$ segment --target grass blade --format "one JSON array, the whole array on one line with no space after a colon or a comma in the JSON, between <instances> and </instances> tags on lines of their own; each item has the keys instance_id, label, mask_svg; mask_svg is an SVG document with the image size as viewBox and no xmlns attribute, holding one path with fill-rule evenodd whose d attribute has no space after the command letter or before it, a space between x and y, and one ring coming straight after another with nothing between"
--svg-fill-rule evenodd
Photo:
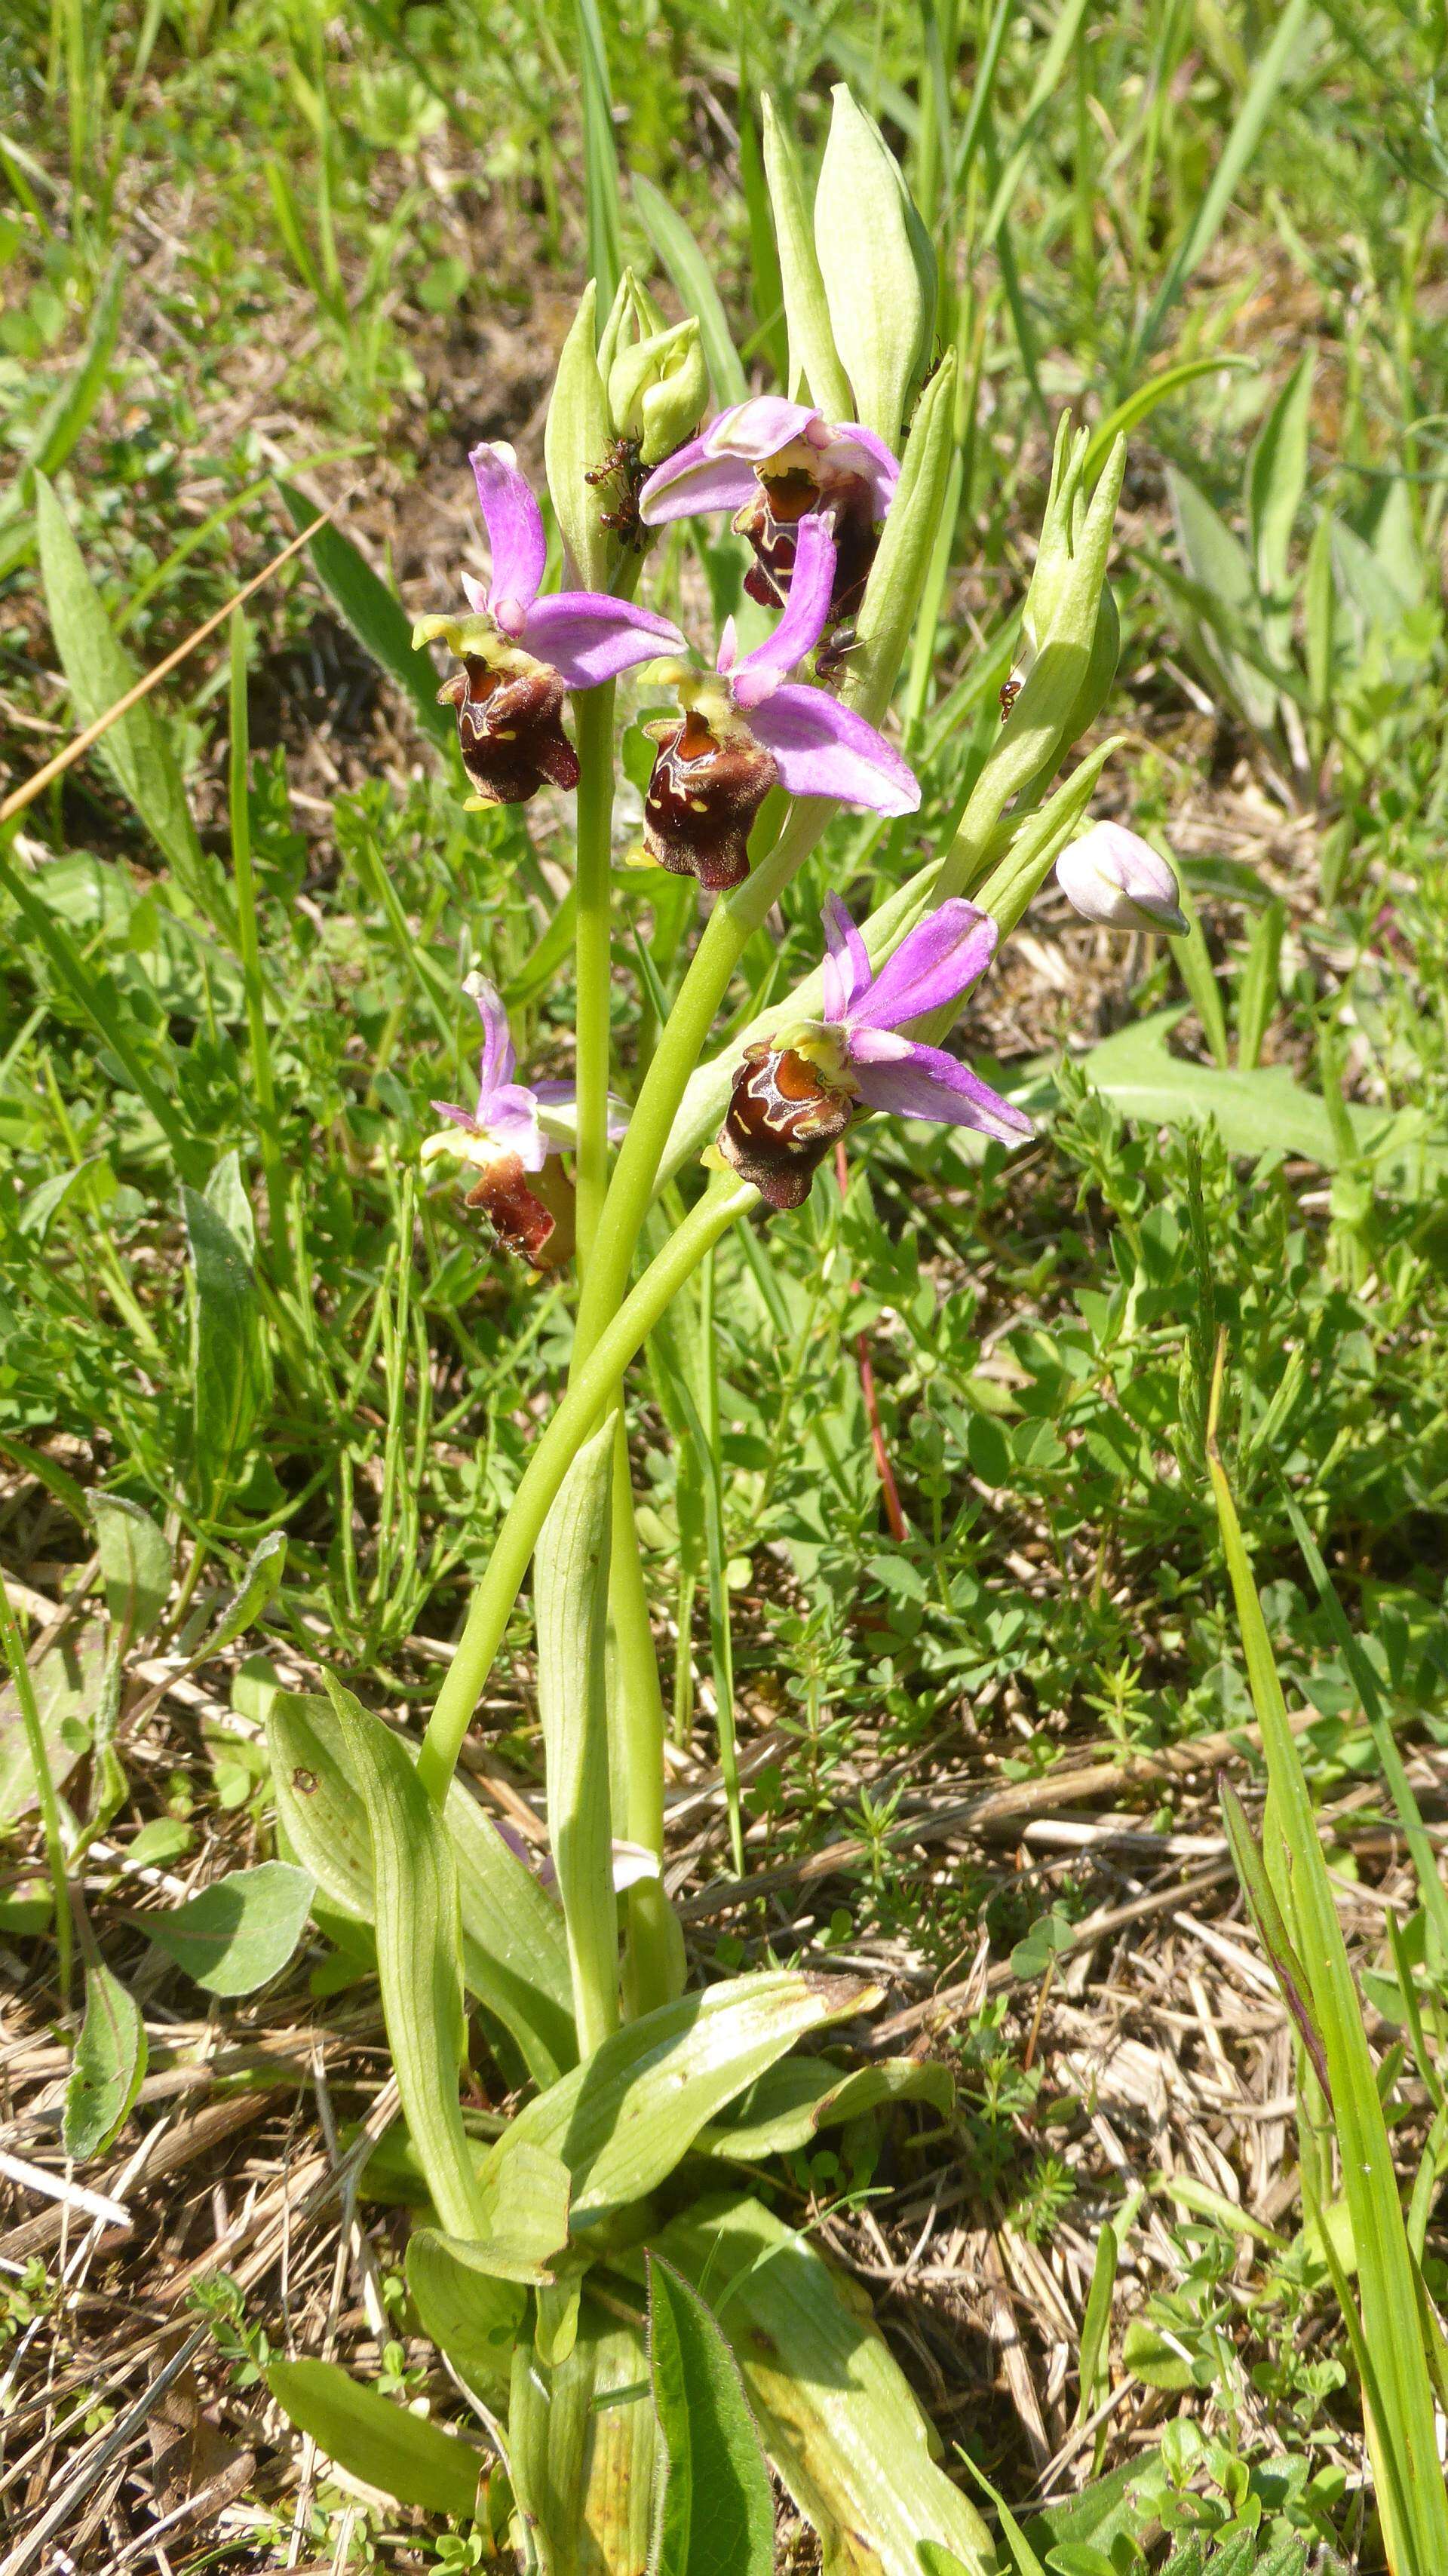
<instances>
[{"instance_id":1,"label":"grass blade","mask_svg":"<svg viewBox=\"0 0 1448 2576\"><path fill-rule=\"evenodd\" d=\"M606 47L596 0L575 0L583 106L587 243L589 273L597 285L599 310L606 315L612 306L623 270L622 222L618 165Z\"/></svg>"},{"instance_id":2,"label":"grass blade","mask_svg":"<svg viewBox=\"0 0 1448 2576\"><path fill-rule=\"evenodd\" d=\"M687 309L696 315L718 406L722 408L742 402L748 394L748 378L737 354L709 264L689 228L663 195L643 174L631 174L632 199L652 245Z\"/></svg>"}]
</instances>

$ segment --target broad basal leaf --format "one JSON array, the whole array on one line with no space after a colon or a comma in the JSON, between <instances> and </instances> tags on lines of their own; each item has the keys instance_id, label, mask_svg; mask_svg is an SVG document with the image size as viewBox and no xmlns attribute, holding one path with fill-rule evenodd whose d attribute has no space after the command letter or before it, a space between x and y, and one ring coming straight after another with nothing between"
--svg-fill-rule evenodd
<instances>
[{"instance_id":1,"label":"broad basal leaf","mask_svg":"<svg viewBox=\"0 0 1448 2576\"><path fill-rule=\"evenodd\" d=\"M91 1512L107 1609L112 1624L130 1640L145 1637L156 1623L171 1588L173 1551L151 1516L140 1506L120 1496L100 1493L91 1498Z\"/></svg>"},{"instance_id":2,"label":"broad basal leaf","mask_svg":"<svg viewBox=\"0 0 1448 2576\"><path fill-rule=\"evenodd\" d=\"M557 1908L461 1782L452 1783L443 1816L458 1878L465 1985L515 2037L535 2081L546 2086L576 2061L564 1927ZM267 1716L267 1738L280 1813L294 1850L335 1905L371 1923L374 1918L371 1847L365 1808L341 1723L326 1699L279 1692Z\"/></svg>"},{"instance_id":3,"label":"broad basal leaf","mask_svg":"<svg viewBox=\"0 0 1448 2576\"><path fill-rule=\"evenodd\" d=\"M209 1199L186 1187L183 1199L195 1290L192 1346L194 1473L203 1506L208 1512L220 1509L270 1392L270 1364L256 1284L246 1252Z\"/></svg>"},{"instance_id":4,"label":"broad basal leaf","mask_svg":"<svg viewBox=\"0 0 1448 2576\"><path fill-rule=\"evenodd\" d=\"M536 2556L536 2576L645 2576L649 2558L655 2439L647 2354L640 2328L608 2314L584 2297L575 2341L566 2359L550 2370L526 2341L515 2352L509 2416L510 2465L517 2502Z\"/></svg>"},{"instance_id":5,"label":"broad basal leaf","mask_svg":"<svg viewBox=\"0 0 1448 2576\"><path fill-rule=\"evenodd\" d=\"M729 2120L709 2128L695 2142L700 2151L752 2164L768 2154L793 2152L826 2130L891 2103L910 2100L926 2102L945 2117L953 2107L956 2087L950 2070L938 2061L906 2059L877 2060L847 2072L821 2058L786 2058L757 2082Z\"/></svg>"},{"instance_id":6,"label":"broad basal leaf","mask_svg":"<svg viewBox=\"0 0 1448 2576\"><path fill-rule=\"evenodd\" d=\"M365 1806L372 1850L372 1907L383 2010L404 2112L444 2229L466 2238L485 2232L487 2217L459 2102L459 2073L464 2058L465 2028L457 1871L450 1842L402 1744L383 1723L344 1693L335 1689L333 1700Z\"/></svg>"},{"instance_id":7,"label":"broad basal leaf","mask_svg":"<svg viewBox=\"0 0 1448 2576\"><path fill-rule=\"evenodd\" d=\"M36 473L36 520L42 578L57 651L69 685L77 728L93 723L131 689L140 674L117 639L58 499L43 473ZM154 701L144 698L101 735L95 749L189 894L210 912L216 893L188 807L180 772Z\"/></svg>"},{"instance_id":8,"label":"broad basal leaf","mask_svg":"<svg viewBox=\"0 0 1448 2576\"><path fill-rule=\"evenodd\" d=\"M280 1972L292 1957L307 1922L314 1885L307 1871L276 1861L225 1876L170 1912L139 1917L140 1928L207 1991L227 1997L252 1993Z\"/></svg>"},{"instance_id":9,"label":"broad basal leaf","mask_svg":"<svg viewBox=\"0 0 1448 2576\"><path fill-rule=\"evenodd\" d=\"M101 1622L89 1623L45 1651L32 1668L31 1678L52 1781L59 1788L89 1746L107 1659ZM0 1684L0 1824L7 1824L35 1810L38 1800L30 1751L13 1684Z\"/></svg>"},{"instance_id":10,"label":"broad basal leaf","mask_svg":"<svg viewBox=\"0 0 1448 2576\"><path fill-rule=\"evenodd\" d=\"M543 2146L566 2162L573 2176L573 2228L587 2228L647 2194L671 2172L708 2122L810 2030L857 2014L873 2003L879 1991L862 1980L773 1972L740 1979L686 1996L635 2021L602 2045L592 2058L528 2105L492 2150L486 2171L490 2178L520 2143Z\"/></svg>"},{"instance_id":11,"label":"broad basal leaf","mask_svg":"<svg viewBox=\"0 0 1448 2576\"><path fill-rule=\"evenodd\" d=\"M772 2576L774 2511L767 2472L735 2359L709 2308L677 2271L657 2254L649 2256L650 2359L655 2411L662 2443L664 2479L654 2576Z\"/></svg>"},{"instance_id":12,"label":"broad basal leaf","mask_svg":"<svg viewBox=\"0 0 1448 2576\"><path fill-rule=\"evenodd\" d=\"M397 2500L458 2521L469 2521L476 2511L478 2482L485 2463L469 2444L354 2379L347 2370L321 2359L271 2362L265 2374L270 2393L294 2426L312 2437L322 2452L351 2476Z\"/></svg>"},{"instance_id":13,"label":"broad basal leaf","mask_svg":"<svg viewBox=\"0 0 1448 2576\"><path fill-rule=\"evenodd\" d=\"M931 2458L929 2426L881 2334L840 2296L829 2268L814 2247L755 2201L743 2197L702 2203L660 2231L650 2245L705 2293L737 2359L769 2456L800 2509L817 2529L830 2576L919 2576L918 2545L928 2540L950 2551L973 2576L997 2568L997 2553L980 2515Z\"/></svg>"},{"instance_id":14,"label":"broad basal leaf","mask_svg":"<svg viewBox=\"0 0 1448 2576\"><path fill-rule=\"evenodd\" d=\"M62 2126L63 2153L80 2163L102 2152L121 2129L134 2103L147 2069L147 2043L142 2013L127 1989L98 1958L87 1964L85 1979L85 2014L66 2089Z\"/></svg>"}]
</instances>

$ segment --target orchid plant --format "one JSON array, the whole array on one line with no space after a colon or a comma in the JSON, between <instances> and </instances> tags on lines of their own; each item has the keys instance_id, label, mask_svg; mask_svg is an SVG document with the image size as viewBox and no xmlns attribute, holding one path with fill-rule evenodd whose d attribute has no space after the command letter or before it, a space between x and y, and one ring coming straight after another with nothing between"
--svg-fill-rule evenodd
<instances>
[{"instance_id":1,"label":"orchid plant","mask_svg":"<svg viewBox=\"0 0 1448 2576\"><path fill-rule=\"evenodd\" d=\"M1119 440L1092 483L1087 436L1061 428L1023 628L1026 662L955 826L857 922L829 895L818 968L711 1054L709 1038L751 940L841 808L909 818L922 791L890 731L891 698L947 521L962 423L953 350L922 384L935 293L900 174L872 122L840 92L820 186L829 220L811 237L798 173L766 108L766 153L798 401L763 391L708 418L698 338L627 279L600 336L590 288L561 358L545 446L566 586L544 588L551 551L541 505L505 446L471 455L492 564L485 584L462 575L469 614L424 617L415 641L449 646L462 770L482 805L576 794L575 1085L520 1082L504 1006L481 965L467 983L484 1028L476 1107L441 1102L422 1156L463 1227L490 1226L499 1253L577 1280L572 1367L501 1524L419 1751L334 1684L325 1699L278 1694L268 1725L284 1829L332 1908L371 1927L401 2107L430 2203L407 2255L410 2298L487 2431L489 2457L428 2425L411 2494L457 2498L541 2576L690 2569L691 2431L728 2449L734 2486L715 2561L750 2576L769 2566L772 2518L761 2452L819 2535L826 2568L882 2576L997 2565L987 2525L942 2465L908 2382L819 2255L770 2205L768 2162L874 2101L950 2097L940 2067L878 2059L860 2080L795 2043L871 2012L865 1981L768 1970L689 1989L682 1935L663 1881L663 1705L637 1539L622 1399L629 1366L726 1230L800 1207L831 1149L871 1117L959 1125L1009 1150L1031 1137L1029 1118L948 1044L957 1014L1051 872L1087 918L1154 936L1183 926L1167 861L1115 824L1085 825L1110 742L1057 776L1110 688L1117 630L1105 573L1124 460ZM613 1052L615 685L647 664L678 710L652 719L642 857L699 884L701 935L624 1119ZM455 1766L531 1565L550 1859L541 1873L457 1783ZM729 618L710 651L633 596L654 530L724 511L747 544L748 647ZM365 2477L399 2456L398 2411L317 2363L272 2383L294 2418ZM511 2108L480 2126L462 2104L470 1998ZM848 258L835 236L864 210Z\"/></svg>"}]
</instances>

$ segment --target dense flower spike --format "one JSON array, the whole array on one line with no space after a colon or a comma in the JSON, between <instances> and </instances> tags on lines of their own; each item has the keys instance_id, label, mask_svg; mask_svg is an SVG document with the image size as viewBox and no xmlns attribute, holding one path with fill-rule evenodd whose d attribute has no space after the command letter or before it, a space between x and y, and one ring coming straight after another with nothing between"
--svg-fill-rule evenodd
<instances>
[{"instance_id":1,"label":"dense flower spike","mask_svg":"<svg viewBox=\"0 0 1448 2576\"><path fill-rule=\"evenodd\" d=\"M995 921L961 898L951 899L911 932L877 975L871 968L864 942L840 899L831 895L823 916L827 950L823 980L824 1018L746 1048L718 1145L724 1158L776 1210L800 1205L808 1194L815 1171L838 1136L869 1109L967 1127L1010 1144L1032 1135L1031 1121L945 1050L899 1034L903 1026L957 1001L988 967L998 941Z\"/></svg>"},{"instance_id":2,"label":"dense flower spike","mask_svg":"<svg viewBox=\"0 0 1448 2576\"><path fill-rule=\"evenodd\" d=\"M1117 823L1103 820L1063 850L1055 865L1058 882L1074 909L1086 919L1107 927L1164 931L1180 937L1189 927L1181 909L1179 884L1171 865L1137 834Z\"/></svg>"},{"instance_id":3,"label":"dense flower spike","mask_svg":"<svg viewBox=\"0 0 1448 2576\"><path fill-rule=\"evenodd\" d=\"M692 874L710 891L741 884L748 872L748 834L760 804L776 782L792 795L831 797L889 815L913 812L920 802L920 788L907 764L871 725L815 687L791 684L786 677L815 648L827 621L837 558L829 514L811 513L799 523L797 561L785 612L766 641L738 660L732 621L725 627L713 675L676 665L671 674L685 713L648 727L659 747L645 800L644 843L649 855L674 874Z\"/></svg>"},{"instance_id":4,"label":"dense flower spike","mask_svg":"<svg viewBox=\"0 0 1448 2576\"><path fill-rule=\"evenodd\" d=\"M414 648L441 636L463 664L438 694L457 707L460 750L479 804L525 803L547 781L564 790L577 785L579 763L560 722L565 692L595 687L656 654L661 643L681 647L685 640L668 620L625 601L583 590L538 597L546 559L546 538L538 504L507 445L477 446L470 457L493 560L486 586L464 573L463 583L473 614L465 618L427 617L414 627Z\"/></svg>"},{"instance_id":5,"label":"dense flower spike","mask_svg":"<svg viewBox=\"0 0 1448 2576\"><path fill-rule=\"evenodd\" d=\"M431 1106L449 1125L424 1140L419 1157L425 1166L445 1154L473 1166L479 1175L465 1202L483 1211L500 1240L541 1272L557 1268L571 1256L574 1246L574 1192L557 1159L567 1141L567 1123L556 1116L573 1102L571 1086L547 1083L530 1088L513 1080L516 1057L501 999L491 982L473 975L464 986L475 1002L484 1029L478 1099L474 1110L435 1100Z\"/></svg>"},{"instance_id":6,"label":"dense flower spike","mask_svg":"<svg viewBox=\"0 0 1448 2576\"><path fill-rule=\"evenodd\" d=\"M859 607L899 474L898 461L880 439L854 421L831 426L812 408L777 397L757 396L720 414L699 437L684 445L651 475L640 496L639 513L645 525L726 509L734 511L733 527L748 539L756 557L744 583L749 596L764 606L782 605L789 594L802 520L827 507L834 512L837 549L828 615L832 622L851 616Z\"/></svg>"}]
</instances>

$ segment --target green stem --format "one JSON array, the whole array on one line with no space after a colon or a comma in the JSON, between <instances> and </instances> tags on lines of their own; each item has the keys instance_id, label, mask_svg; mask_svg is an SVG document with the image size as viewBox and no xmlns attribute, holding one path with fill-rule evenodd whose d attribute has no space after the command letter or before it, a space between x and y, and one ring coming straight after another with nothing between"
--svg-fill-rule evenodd
<instances>
[{"instance_id":1,"label":"green stem","mask_svg":"<svg viewBox=\"0 0 1448 2576\"><path fill-rule=\"evenodd\" d=\"M419 1758L418 1773L436 1804L441 1803L472 1713L492 1665L544 1521L575 1453L616 1393L626 1369L686 1278L738 1216L758 1202L750 1185L720 1179L710 1189L652 1263L596 1343L536 1445L473 1599L465 1629L431 1715Z\"/></svg>"},{"instance_id":2,"label":"green stem","mask_svg":"<svg viewBox=\"0 0 1448 2576\"><path fill-rule=\"evenodd\" d=\"M72 1924L61 1819L31 1675L15 1616L3 1582L0 1578L0 1644L18 1699L22 1724L34 1774L52 1893L62 2006L69 2010L72 1966Z\"/></svg>"},{"instance_id":3,"label":"green stem","mask_svg":"<svg viewBox=\"0 0 1448 2576\"><path fill-rule=\"evenodd\" d=\"M291 1258L286 1217L287 1185L280 1144L269 1036L266 1024L248 800L249 718L247 687L247 629L243 610L236 609L230 624L230 725L229 802L238 938L259 1138L269 1216L269 1240L273 1258L284 1278Z\"/></svg>"},{"instance_id":4,"label":"green stem","mask_svg":"<svg viewBox=\"0 0 1448 2576\"><path fill-rule=\"evenodd\" d=\"M663 1860L664 1710L635 1522L622 1401L616 1411L609 1607L611 1666L610 1713L615 1832ZM631 1886L624 1901L627 1932L625 1996L633 2018L673 2000L683 1985L683 1942L660 1877Z\"/></svg>"},{"instance_id":5,"label":"green stem","mask_svg":"<svg viewBox=\"0 0 1448 2576\"><path fill-rule=\"evenodd\" d=\"M579 1275L586 1275L608 1186L608 1095L611 1064L611 972L610 921L614 682L582 692L575 702L579 778L577 790L576 1009L576 1084L577 1118L575 1160Z\"/></svg>"},{"instance_id":6,"label":"green stem","mask_svg":"<svg viewBox=\"0 0 1448 2576\"><path fill-rule=\"evenodd\" d=\"M573 1372L583 1369L622 1298L676 1113L747 943L821 834L835 807L813 799L791 809L774 845L743 885L717 903L687 971L632 1110L607 1196L606 1221L582 1287L575 1337Z\"/></svg>"}]
</instances>

